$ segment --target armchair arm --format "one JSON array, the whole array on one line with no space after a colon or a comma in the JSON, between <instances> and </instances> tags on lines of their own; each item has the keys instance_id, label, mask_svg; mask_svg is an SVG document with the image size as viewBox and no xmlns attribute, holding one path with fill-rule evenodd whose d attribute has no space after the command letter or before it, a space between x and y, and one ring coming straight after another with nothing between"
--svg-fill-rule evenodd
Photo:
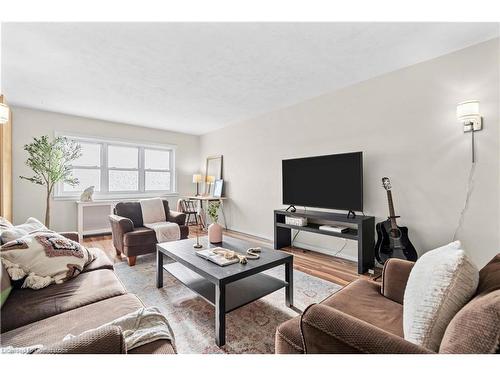
<instances>
[{"instance_id":1,"label":"armchair arm","mask_svg":"<svg viewBox=\"0 0 500 375\"><path fill-rule=\"evenodd\" d=\"M301 321L301 329L304 342L305 352L309 354L333 353L340 354L358 353L373 354L430 354L434 352L410 342L402 338L342 312L332 307L320 304L311 305L303 314Z\"/></svg>"},{"instance_id":2,"label":"armchair arm","mask_svg":"<svg viewBox=\"0 0 500 375\"><path fill-rule=\"evenodd\" d=\"M170 222L174 222L178 224L179 225L185 225L186 219L186 214L185 214L181 212L169 210L168 216L167 217L167 221Z\"/></svg>"},{"instance_id":3,"label":"armchair arm","mask_svg":"<svg viewBox=\"0 0 500 375\"><path fill-rule=\"evenodd\" d=\"M79 237L78 232L59 232L59 234L73 241L78 242L79 242Z\"/></svg>"},{"instance_id":4,"label":"armchair arm","mask_svg":"<svg viewBox=\"0 0 500 375\"><path fill-rule=\"evenodd\" d=\"M109 219L111 224L113 244L118 254L124 251L123 238L125 233L130 232L134 230L134 225L131 219L123 217L116 215L109 215Z\"/></svg>"},{"instance_id":5,"label":"armchair arm","mask_svg":"<svg viewBox=\"0 0 500 375\"><path fill-rule=\"evenodd\" d=\"M413 262L395 258L388 259L384 265L382 275L382 279L381 294L390 299L403 305L403 299L405 290L410 273L415 263Z\"/></svg>"},{"instance_id":6,"label":"armchair arm","mask_svg":"<svg viewBox=\"0 0 500 375\"><path fill-rule=\"evenodd\" d=\"M126 353L125 342L120 328L115 326L110 326L106 327L103 327L60 342L49 346L43 347L35 352L35 354L122 354Z\"/></svg>"},{"instance_id":7,"label":"armchair arm","mask_svg":"<svg viewBox=\"0 0 500 375\"><path fill-rule=\"evenodd\" d=\"M115 229L117 234L119 233L124 234L128 232L133 231L134 227L132 220L128 218L119 216L117 215L109 215L109 219L112 227L112 232L115 233Z\"/></svg>"}]
</instances>

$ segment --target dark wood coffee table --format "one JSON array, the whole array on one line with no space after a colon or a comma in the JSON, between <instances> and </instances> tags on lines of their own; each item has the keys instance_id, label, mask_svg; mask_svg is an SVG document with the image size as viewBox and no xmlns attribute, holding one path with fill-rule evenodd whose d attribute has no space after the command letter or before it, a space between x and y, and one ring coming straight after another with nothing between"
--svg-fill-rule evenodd
<instances>
[{"instance_id":1,"label":"dark wood coffee table","mask_svg":"<svg viewBox=\"0 0 500 375\"><path fill-rule=\"evenodd\" d=\"M196 255L194 247L195 239L186 239L178 241L157 244L157 277L156 286L160 289L163 285L163 270L165 270L190 289L210 303L215 306L215 340L218 346L223 346L225 342L225 314L282 288L286 287L285 300L287 307L293 307L293 255L284 252L263 247L259 260L250 260L244 265L238 263L223 267L217 265ZM204 249L220 246L244 254L248 248L256 246L252 243L226 236L221 244L213 245L209 243L207 237L203 237L199 239ZM285 264L285 281L281 280L261 272L272 268ZM163 265L163 259L164 254L177 262Z\"/></svg>"}]
</instances>

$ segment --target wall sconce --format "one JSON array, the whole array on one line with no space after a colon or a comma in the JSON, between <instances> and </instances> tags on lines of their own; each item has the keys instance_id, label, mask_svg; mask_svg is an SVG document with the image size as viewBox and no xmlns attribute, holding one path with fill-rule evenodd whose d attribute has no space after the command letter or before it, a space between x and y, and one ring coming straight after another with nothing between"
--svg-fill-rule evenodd
<instances>
[{"instance_id":1,"label":"wall sconce","mask_svg":"<svg viewBox=\"0 0 500 375\"><path fill-rule=\"evenodd\" d=\"M463 124L464 132L477 131L482 129L482 119L479 112L479 100L471 100L457 104L457 117L461 124Z\"/></svg>"},{"instance_id":2,"label":"wall sconce","mask_svg":"<svg viewBox=\"0 0 500 375\"><path fill-rule=\"evenodd\" d=\"M0 103L0 125L4 125L5 124L9 121L9 117L10 111L8 106L2 103Z\"/></svg>"},{"instance_id":3,"label":"wall sconce","mask_svg":"<svg viewBox=\"0 0 500 375\"><path fill-rule=\"evenodd\" d=\"M474 133L477 131L482 130L482 118L479 111L479 100L471 100L457 104L457 117L460 123L462 124L464 132L471 132L472 156L472 163L475 163L475 150Z\"/></svg>"}]
</instances>

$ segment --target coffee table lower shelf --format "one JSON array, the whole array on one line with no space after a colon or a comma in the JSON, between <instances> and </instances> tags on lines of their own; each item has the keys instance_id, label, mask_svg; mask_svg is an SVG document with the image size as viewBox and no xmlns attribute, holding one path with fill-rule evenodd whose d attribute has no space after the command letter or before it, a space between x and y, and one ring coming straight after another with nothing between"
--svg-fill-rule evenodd
<instances>
[{"instance_id":1,"label":"coffee table lower shelf","mask_svg":"<svg viewBox=\"0 0 500 375\"><path fill-rule=\"evenodd\" d=\"M226 289L226 306L225 313L227 313L263 297L288 285L287 282L265 274L259 273L227 284ZM196 273L179 263L175 262L164 265L164 269L183 284L215 307L215 285Z\"/></svg>"}]
</instances>

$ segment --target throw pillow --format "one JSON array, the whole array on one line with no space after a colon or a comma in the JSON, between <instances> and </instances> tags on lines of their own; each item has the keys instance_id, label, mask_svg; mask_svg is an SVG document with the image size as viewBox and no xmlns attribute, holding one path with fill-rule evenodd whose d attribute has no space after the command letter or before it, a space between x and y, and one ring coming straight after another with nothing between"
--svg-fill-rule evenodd
<instances>
[{"instance_id":1,"label":"throw pillow","mask_svg":"<svg viewBox=\"0 0 500 375\"><path fill-rule=\"evenodd\" d=\"M25 278L22 286L23 288L40 289L45 287L53 283L61 283L78 275L88 263L94 260L94 256L87 249L76 242L68 239L56 233L39 232L35 232L5 244L0 247L0 257L12 280L19 280Z\"/></svg>"},{"instance_id":2,"label":"throw pillow","mask_svg":"<svg viewBox=\"0 0 500 375\"><path fill-rule=\"evenodd\" d=\"M10 222L10 221L5 218L0 216L0 245L4 244L3 243L1 238L4 231L12 228L13 226Z\"/></svg>"},{"instance_id":3,"label":"throw pillow","mask_svg":"<svg viewBox=\"0 0 500 375\"><path fill-rule=\"evenodd\" d=\"M489 293L476 296L475 298L459 311L447 327L439 349L439 353L454 354L480 354L495 353L499 351L500 347L500 289Z\"/></svg>"},{"instance_id":4,"label":"throw pillow","mask_svg":"<svg viewBox=\"0 0 500 375\"><path fill-rule=\"evenodd\" d=\"M36 231L48 231L44 224L35 218L31 217L26 220L26 223L15 226L11 225L12 226L6 228L2 231L0 235L2 240L2 243L5 244L8 242L16 240L28 234L32 233Z\"/></svg>"},{"instance_id":5,"label":"throw pillow","mask_svg":"<svg viewBox=\"0 0 500 375\"><path fill-rule=\"evenodd\" d=\"M478 285L479 273L477 268L468 258L459 241L447 245L428 252L421 256L415 264L410 274L404 295L403 308L403 324L404 338L409 341L435 351L439 349L440 343L447 326L455 315L471 298L474 294Z\"/></svg>"}]
</instances>

